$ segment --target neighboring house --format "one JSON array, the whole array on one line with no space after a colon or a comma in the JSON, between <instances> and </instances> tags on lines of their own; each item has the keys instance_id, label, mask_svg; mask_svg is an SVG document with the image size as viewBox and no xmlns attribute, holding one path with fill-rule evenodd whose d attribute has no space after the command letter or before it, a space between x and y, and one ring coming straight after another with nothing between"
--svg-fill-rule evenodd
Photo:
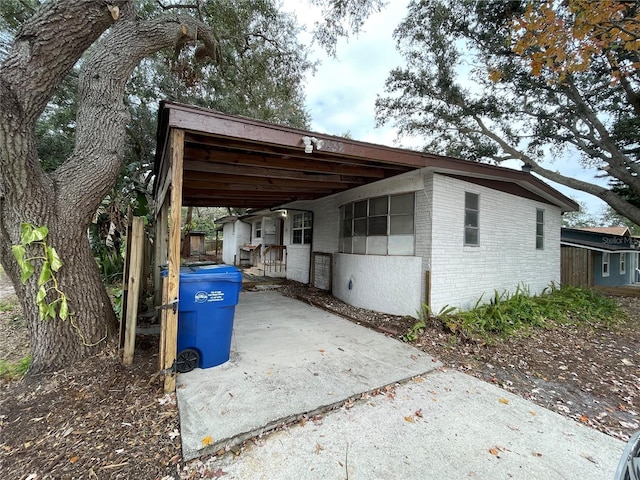
<instances>
[{"instance_id":1,"label":"neighboring house","mask_svg":"<svg viewBox=\"0 0 640 480\"><path fill-rule=\"evenodd\" d=\"M562 283L579 286L620 286L638 283L638 255L640 251L640 242L630 235L628 227L598 227L596 228L562 228L561 236L562 254Z\"/></svg>"},{"instance_id":2,"label":"neighboring house","mask_svg":"<svg viewBox=\"0 0 640 480\"><path fill-rule=\"evenodd\" d=\"M317 200L286 204L275 210L255 211L234 221L252 223L252 234L248 244L261 246L264 260L265 247L280 244L286 258L285 273L272 274L325 288L329 286L336 297L355 306L396 314L414 314L426 300L435 312L448 305L469 309L482 297L488 301L496 291L514 291L519 285L537 294L553 282L560 283L560 232L562 211L569 208L566 197L542 195L525 182L515 181L520 172L469 162L469 171L451 173L442 168L424 168ZM268 264L256 264L270 276ZM226 248L230 237L225 229L224 242Z\"/></svg>"}]
</instances>

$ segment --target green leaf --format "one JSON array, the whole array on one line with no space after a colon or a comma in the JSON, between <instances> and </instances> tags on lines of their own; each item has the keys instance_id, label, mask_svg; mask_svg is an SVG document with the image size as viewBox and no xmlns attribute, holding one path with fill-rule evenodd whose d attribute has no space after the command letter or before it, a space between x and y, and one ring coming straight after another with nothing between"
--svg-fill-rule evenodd
<instances>
[{"instance_id":1,"label":"green leaf","mask_svg":"<svg viewBox=\"0 0 640 480\"><path fill-rule=\"evenodd\" d=\"M26 252L26 248L22 245L13 245L11 248L14 256L16 260L21 268L24 263L24 259Z\"/></svg>"},{"instance_id":2,"label":"green leaf","mask_svg":"<svg viewBox=\"0 0 640 480\"><path fill-rule=\"evenodd\" d=\"M63 296L61 300L59 312L59 316L62 320L66 320L69 316L68 305L66 297Z\"/></svg>"},{"instance_id":3,"label":"green leaf","mask_svg":"<svg viewBox=\"0 0 640 480\"><path fill-rule=\"evenodd\" d=\"M42 241L48 234L48 229L45 225L37 228L36 227L33 231L32 236L35 241Z\"/></svg>"},{"instance_id":4,"label":"green leaf","mask_svg":"<svg viewBox=\"0 0 640 480\"><path fill-rule=\"evenodd\" d=\"M55 319L56 315L56 307L55 302L51 304L47 305L45 309L45 318L48 318Z\"/></svg>"},{"instance_id":5,"label":"green leaf","mask_svg":"<svg viewBox=\"0 0 640 480\"><path fill-rule=\"evenodd\" d=\"M45 318L46 308L46 304L40 303L38 304L39 310L39 318L40 320L44 320Z\"/></svg>"},{"instance_id":6,"label":"green leaf","mask_svg":"<svg viewBox=\"0 0 640 480\"><path fill-rule=\"evenodd\" d=\"M133 212L135 216L146 216L149 212L148 205L148 201L144 193L138 193L136 198L137 204Z\"/></svg>"},{"instance_id":7,"label":"green leaf","mask_svg":"<svg viewBox=\"0 0 640 480\"><path fill-rule=\"evenodd\" d=\"M55 273L56 272L61 268L63 264L58 255L56 251L53 247L47 247L47 259L51 266L51 271L52 269Z\"/></svg>"},{"instance_id":8,"label":"green leaf","mask_svg":"<svg viewBox=\"0 0 640 480\"><path fill-rule=\"evenodd\" d=\"M32 264L28 262L25 261L21 266L21 280L22 284L26 284L27 280L32 276L35 270Z\"/></svg>"},{"instance_id":9,"label":"green leaf","mask_svg":"<svg viewBox=\"0 0 640 480\"><path fill-rule=\"evenodd\" d=\"M22 223L21 226L21 244L24 245L30 244L33 240L33 236L32 234L33 230L33 226L31 224L27 223Z\"/></svg>"},{"instance_id":10,"label":"green leaf","mask_svg":"<svg viewBox=\"0 0 640 480\"><path fill-rule=\"evenodd\" d=\"M36 303L40 305L41 304L46 304L44 303L47 293L46 289L44 285L41 285L38 290L38 292L36 298Z\"/></svg>"},{"instance_id":11,"label":"green leaf","mask_svg":"<svg viewBox=\"0 0 640 480\"><path fill-rule=\"evenodd\" d=\"M52 275L51 269L49 263L50 262L44 262L42 266L38 281L38 286L42 286L48 282L51 279Z\"/></svg>"}]
</instances>

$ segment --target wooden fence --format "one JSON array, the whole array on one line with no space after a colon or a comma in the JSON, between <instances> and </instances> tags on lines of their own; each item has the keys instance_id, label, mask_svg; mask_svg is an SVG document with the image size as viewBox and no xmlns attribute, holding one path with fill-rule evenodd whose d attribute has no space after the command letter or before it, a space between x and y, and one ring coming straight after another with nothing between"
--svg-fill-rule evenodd
<instances>
[{"instance_id":1,"label":"wooden fence","mask_svg":"<svg viewBox=\"0 0 640 480\"><path fill-rule=\"evenodd\" d=\"M593 253L589 250L575 247L561 246L561 283L564 285L569 285L581 287L589 287L593 286Z\"/></svg>"}]
</instances>

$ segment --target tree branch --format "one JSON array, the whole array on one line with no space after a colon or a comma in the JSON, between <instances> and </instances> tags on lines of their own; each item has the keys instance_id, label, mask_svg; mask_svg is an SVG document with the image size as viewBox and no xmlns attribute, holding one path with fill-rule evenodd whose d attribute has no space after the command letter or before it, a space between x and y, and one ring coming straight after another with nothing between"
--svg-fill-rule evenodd
<instances>
[{"instance_id":1,"label":"tree branch","mask_svg":"<svg viewBox=\"0 0 640 480\"><path fill-rule=\"evenodd\" d=\"M156 0L156 2L164 11L176 9L192 9L198 11L199 20L203 21L204 15L202 8L202 4L200 0L199 0L194 4L178 4L164 5L161 0Z\"/></svg>"},{"instance_id":2,"label":"tree branch","mask_svg":"<svg viewBox=\"0 0 640 480\"><path fill-rule=\"evenodd\" d=\"M43 4L34 15L25 22L15 39L14 43L0 69L0 75L8 89L12 91L20 105L24 119L29 125L33 125L39 117L56 88L90 45L95 42L114 21L107 5L124 8L129 0L88 0L80 2L76 0L61 0Z\"/></svg>"},{"instance_id":3,"label":"tree branch","mask_svg":"<svg viewBox=\"0 0 640 480\"><path fill-rule=\"evenodd\" d=\"M84 63L80 73L75 150L71 157L53 173L52 177L56 182L58 190L58 199L69 215L78 215L81 221L89 221L100 201L116 181L124 152L125 127L128 121L128 111L123 101L125 84L134 68L144 58L164 48L183 44L185 39L199 42L202 48L213 61L218 62L220 58L219 46L208 26L189 15L168 14L149 20L132 19L118 22L91 51ZM91 195L78 195L78 192L91 192ZM87 207L86 202L95 202Z\"/></svg>"}]
</instances>

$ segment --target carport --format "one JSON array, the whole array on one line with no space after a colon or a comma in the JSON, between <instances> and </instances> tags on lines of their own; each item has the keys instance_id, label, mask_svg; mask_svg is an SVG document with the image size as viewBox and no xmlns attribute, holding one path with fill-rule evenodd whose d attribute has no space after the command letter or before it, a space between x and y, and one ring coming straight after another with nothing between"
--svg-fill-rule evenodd
<instances>
[{"instance_id":1,"label":"carport","mask_svg":"<svg viewBox=\"0 0 640 480\"><path fill-rule=\"evenodd\" d=\"M169 372L176 358L177 316L176 304L179 288L181 213L182 206L233 207L275 209L296 201L313 200L414 170L429 167L450 175L463 174L493 186L498 178L500 186L525 196L535 192L543 196L557 197L558 193L551 187L529 174L459 159L361 142L219 113L197 107L163 101L159 107L154 192L156 237L154 257L156 265L168 264L166 288L161 288L159 268L154 269L156 304L162 305L161 365ZM175 374L170 373L165 376L165 390L175 390Z\"/></svg>"},{"instance_id":2,"label":"carport","mask_svg":"<svg viewBox=\"0 0 640 480\"><path fill-rule=\"evenodd\" d=\"M179 289L181 206L212 206L255 208L273 208L298 200L313 200L429 165L445 164L449 166L468 162L366 143L258 121L242 117L226 115L201 108L165 101L159 105L154 189L156 238L154 255L155 265L168 264L166 287L162 289L159 268L154 269L154 282L157 302L170 308L162 308L161 364L170 371L176 357L177 329L177 310L170 307L176 304ZM175 391L175 373L167 373L165 377L165 391Z\"/></svg>"}]
</instances>

